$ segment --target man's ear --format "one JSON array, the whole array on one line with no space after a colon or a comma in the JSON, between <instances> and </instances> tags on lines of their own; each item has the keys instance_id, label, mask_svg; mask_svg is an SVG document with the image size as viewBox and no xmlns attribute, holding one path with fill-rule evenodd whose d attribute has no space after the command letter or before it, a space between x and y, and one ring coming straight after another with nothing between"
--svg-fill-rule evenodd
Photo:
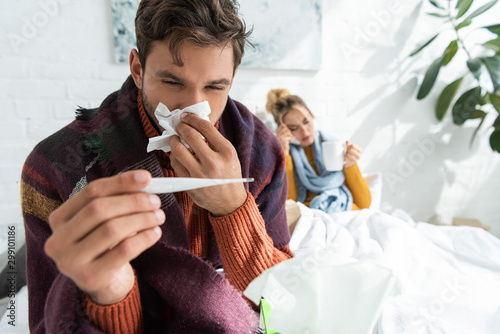
<instances>
[{"instance_id":1,"label":"man's ear","mask_svg":"<svg viewBox=\"0 0 500 334\"><path fill-rule=\"evenodd\" d=\"M140 61L138 53L136 49L132 49L130 54L129 61L130 71L136 85L139 89L142 89L143 75L143 70Z\"/></svg>"}]
</instances>

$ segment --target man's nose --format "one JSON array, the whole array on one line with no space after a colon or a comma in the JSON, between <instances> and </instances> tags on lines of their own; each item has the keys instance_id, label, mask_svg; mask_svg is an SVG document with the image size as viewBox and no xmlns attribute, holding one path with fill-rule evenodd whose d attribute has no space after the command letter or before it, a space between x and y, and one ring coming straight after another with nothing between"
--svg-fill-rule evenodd
<instances>
[{"instance_id":1,"label":"man's nose","mask_svg":"<svg viewBox=\"0 0 500 334\"><path fill-rule=\"evenodd\" d=\"M189 106L202 102L206 100L205 95L202 90L198 89L192 89L188 91L187 90L186 94L183 99L182 105L179 109L183 109Z\"/></svg>"}]
</instances>

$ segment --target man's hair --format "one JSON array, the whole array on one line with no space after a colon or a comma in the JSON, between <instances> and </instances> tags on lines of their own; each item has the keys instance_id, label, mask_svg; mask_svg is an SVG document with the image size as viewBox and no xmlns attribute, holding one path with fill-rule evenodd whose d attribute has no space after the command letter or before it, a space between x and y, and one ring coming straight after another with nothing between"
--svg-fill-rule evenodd
<instances>
[{"instance_id":1,"label":"man's hair","mask_svg":"<svg viewBox=\"0 0 500 334\"><path fill-rule=\"evenodd\" d=\"M145 70L146 60L154 42L168 39L169 49L176 65L184 66L179 52L182 43L188 41L200 47L217 46L224 47L230 42L233 50L234 70L240 65L244 52L244 48L252 31L247 32L245 22L238 17L238 3L233 0L142 0L139 5L135 20L137 45L141 66Z\"/></svg>"}]
</instances>

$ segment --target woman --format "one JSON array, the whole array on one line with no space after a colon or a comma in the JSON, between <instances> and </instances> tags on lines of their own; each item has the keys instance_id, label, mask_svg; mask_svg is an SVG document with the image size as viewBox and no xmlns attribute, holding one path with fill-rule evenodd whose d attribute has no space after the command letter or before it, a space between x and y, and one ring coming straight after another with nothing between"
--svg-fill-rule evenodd
<instances>
[{"instance_id":1,"label":"woman","mask_svg":"<svg viewBox=\"0 0 500 334\"><path fill-rule=\"evenodd\" d=\"M326 171L323 162L321 145L322 141L335 141L336 139L314 128L313 116L302 99L295 95L290 95L287 89L273 89L268 93L266 108L273 116L278 126L276 135L282 145L286 155L286 168L289 186L288 198L303 203L311 208L320 209L328 213L352 210L358 210L369 207L371 202L371 195L368 187L360 172L357 163L361 155L361 148L347 141L346 145L345 162L343 171Z\"/></svg>"}]
</instances>

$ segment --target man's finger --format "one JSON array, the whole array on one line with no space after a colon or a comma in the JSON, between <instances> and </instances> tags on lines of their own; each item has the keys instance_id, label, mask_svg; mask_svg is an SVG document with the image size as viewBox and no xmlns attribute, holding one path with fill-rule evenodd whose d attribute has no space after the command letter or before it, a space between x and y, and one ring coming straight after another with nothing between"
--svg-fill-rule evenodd
<instances>
[{"instance_id":1,"label":"man's finger","mask_svg":"<svg viewBox=\"0 0 500 334\"><path fill-rule=\"evenodd\" d=\"M176 172L178 176L184 177L188 177L192 176L190 171L200 170L200 162L185 146L180 140L180 138L176 136L172 136L170 140L171 152L170 158L172 166ZM204 142L205 150L211 150ZM197 152L192 147L193 152ZM198 148L198 154L200 151Z\"/></svg>"},{"instance_id":2,"label":"man's finger","mask_svg":"<svg viewBox=\"0 0 500 334\"><path fill-rule=\"evenodd\" d=\"M171 165L174 169L178 177L190 177L190 174L188 169L186 169L182 163L178 161L175 154L171 154L170 157L170 161ZM190 154L191 156L190 159L195 159L192 155L193 154ZM172 139L171 142L171 146L173 149L172 143ZM182 143L180 145L184 146Z\"/></svg>"},{"instance_id":3,"label":"man's finger","mask_svg":"<svg viewBox=\"0 0 500 334\"><path fill-rule=\"evenodd\" d=\"M94 268L95 272L108 271L112 271L118 269L124 264L131 261L142 253L147 249L153 246L160 238L162 233L160 227L155 227L140 232L126 239L121 242L108 252L104 253L101 257L94 261Z\"/></svg>"},{"instance_id":4,"label":"man's finger","mask_svg":"<svg viewBox=\"0 0 500 334\"><path fill-rule=\"evenodd\" d=\"M142 193L134 193L136 194L122 195L96 199L84 208L67 222L58 227L47 241L45 248L48 255L53 258L66 255L61 253L70 248L90 234L100 225L110 220L125 216L143 212L153 212L159 208L161 203L157 195ZM134 227L135 231L143 229L140 224Z\"/></svg>"},{"instance_id":5,"label":"man's finger","mask_svg":"<svg viewBox=\"0 0 500 334\"><path fill-rule=\"evenodd\" d=\"M151 229L164 223L165 217L163 210L157 210L153 212L141 213L113 219L101 225L83 240L76 245L76 252L81 263L87 263L92 261L109 251L128 238L136 235L146 230Z\"/></svg>"},{"instance_id":6,"label":"man's finger","mask_svg":"<svg viewBox=\"0 0 500 334\"><path fill-rule=\"evenodd\" d=\"M104 222L121 217L143 212L152 212L160 208L162 202L156 194L152 194L137 192L137 193L100 198L94 200L84 207L81 211L74 215L70 221L76 222L60 228L64 230L67 229L66 238L68 242L75 242L84 238L95 229Z\"/></svg>"},{"instance_id":7,"label":"man's finger","mask_svg":"<svg viewBox=\"0 0 500 334\"><path fill-rule=\"evenodd\" d=\"M228 142L209 121L202 119L196 115L191 113L182 113L181 118L182 122L188 125L193 128L201 134L210 144L214 151L219 152ZM194 140L192 139L197 139L195 135L189 135L190 138L183 138L192 148L197 153L205 148L201 146L202 141ZM188 140L193 141L192 145Z\"/></svg>"},{"instance_id":8,"label":"man's finger","mask_svg":"<svg viewBox=\"0 0 500 334\"><path fill-rule=\"evenodd\" d=\"M71 218L92 200L97 198L139 191L148 185L151 179L151 174L147 171L141 169L136 171L130 171L116 176L98 179L89 184L77 194L62 205L49 216L49 223L53 231Z\"/></svg>"}]
</instances>

